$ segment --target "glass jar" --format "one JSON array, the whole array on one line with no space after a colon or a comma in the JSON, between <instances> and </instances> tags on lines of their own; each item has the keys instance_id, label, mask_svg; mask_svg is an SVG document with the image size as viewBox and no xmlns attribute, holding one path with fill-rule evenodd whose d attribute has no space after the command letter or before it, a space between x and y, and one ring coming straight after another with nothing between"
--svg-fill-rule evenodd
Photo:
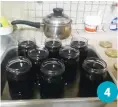
<instances>
[{"instance_id":1,"label":"glass jar","mask_svg":"<svg viewBox=\"0 0 118 107\"><path fill-rule=\"evenodd\" d=\"M80 86L79 91L79 97L86 97L84 96L91 97L97 97L97 88L102 82L106 81L107 77L107 66L105 62L106 61L104 61L101 59L93 57L88 57L88 58L84 60L82 67L82 71L80 77L80 81L79 88Z\"/></svg>"},{"instance_id":2,"label":"glass jar","mask_svg":"<svg viewBox=\"0 0 118 107\"><path fill-rule=\"evenodd\" d=\"M12 59L7 63L6 70L7 78L9 87L9 91L12 99L31 99L33 96L33 84L32 80L31 69L32 65L29 59L25 58L26 57L18 56L20 57L16 57Z\"/></svg>"},{"instance_id":3,"label":"glass jar","mask_svg":"<svg viewBox=\"0 0 118 107\"><path fill-rule=\"evenodd\" d=\"M23 34L16 36L16 39L18 43L18 55L21 56L26 56L27 58L28 50L36 47L36 45L35 36L33 35L28 34L30 35L21 35ZM29 32L30 32L30 31L29 30Z\"/></svg>"},{"instance_id":4,"label":"glass jar","mask_svg":"<svg viewBox=\"0 0 118 107\"><path fill-rule=\"evenodd\" d=\"M49 53L47 49L42 47L38 47L36 48L30 49L28 52L28 58L31 60L32 64L32 68L31 69L33 74L32 75L33 79L34 77L34 82L36 85L40 85L40 67L42 62L48 58Z\"/></svg>"},{"instance_id":5,"label":"glass jar","mask_svg":"<svg viewBox=\"0 0 118 107\"><path fill-rule=\"evenodd\" d=\"M61 61L62 59L65 65L65 70L64 77L65 83L71 83L72 82L76 79L77 67L78 69L77 65L78 67L79 56L80 52L76 49L69 46L64 46L66 47L62 47L59 52L60 57Z\"/></svg>"},{"instance_id":6,"label":"glass jar","mask_svg":"<svg viewBox=\"0 0 118 107\"><path fill-rule=\"evenodd\" d=\"M62 76L65 70L65 66L64 66L63 62L62 62L59 60L55 58L51 58L46 60L41 64L41 79L40 92L41 98L59 98L63 96L64 90L64 85L63 76Z\"/></svg>"},{"instance_id":7,"label":"glass jar","mask_svg":"<svg viewBox=\"0 0 118 107\"><path fill-rule=\"evenodd\" d=\"M90 58L85 59L82 68L83 66L83 68L85 72L84 72L87 79L91 80L89 81L94 81L98 82L104 80L104 79L106 76L107 71L106 70L107 65L106 62L101 59L92 57L88 57Z\"/></svg>"},{"instance_id":8,"label":"glass jar","mask_svg":"<svg viewBox=\"0 0 118 107\"><path fill-rule=\"evenodd\" d=\"M80 51L79 60L80 67L82 67L82 65L83 61L87 58L88 50L88 40L86 38L82 37L76 37L78 38L74 37L73 37L71 41L71 44L70 44L72 48L74 48Z\"/></svg>"},{"instance_id":9,"label":"glass jar","mask_svg":"<svg viewBox=\"0 0 118 107\"><path fill-rule=\"evenodd\" d=\"M45 47L48 49L49 53L49 58L58 58L59 56L59 49L61 48L62 44L60 40L56 38L47 38L45 43Z\"/></svg>"}]
</instances>

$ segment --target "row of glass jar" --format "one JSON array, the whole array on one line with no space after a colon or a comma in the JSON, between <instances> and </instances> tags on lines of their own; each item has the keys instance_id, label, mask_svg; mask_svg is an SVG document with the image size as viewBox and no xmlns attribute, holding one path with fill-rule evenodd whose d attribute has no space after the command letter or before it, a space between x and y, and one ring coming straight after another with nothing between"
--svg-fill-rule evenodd
<instances>
[{"instance_id":1,"label":"row of glass jar","mask_svg":"<svg viewBox=\"0 0 118 107\"><path fill-rule=\"evenodd\" d=\"M18 54L19 56L14 58L9 61L6 67L8 83L9 85L9 89L12 99L29 99L33 97L34 83L39 87L41 98L59 98L63 96L64 90L64 85L72 83L76 78L76 76L78 65L81 67L84 60L86 59L88 50L88 43L86 39L84 38L79 38L79 40L75 39L73 39L70 46L64 46L62 47L60 40L56 39L47 39L45 43L45 47L37 47L35 43L31 41L24 41L18 44Z\"/></svg>"}]
</instances>

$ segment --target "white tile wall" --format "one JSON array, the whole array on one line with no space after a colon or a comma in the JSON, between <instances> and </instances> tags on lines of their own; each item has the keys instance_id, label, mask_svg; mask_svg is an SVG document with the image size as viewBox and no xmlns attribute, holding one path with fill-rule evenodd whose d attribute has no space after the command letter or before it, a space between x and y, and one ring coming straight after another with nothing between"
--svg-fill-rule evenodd
<instances>
[{"instance_id":1,"label":"white tile wall","mask_svg":"<svg viewBox=\"0 0 118 107\"><path fill-rule=\"evenodd\" d=\"M77 29L81 29L84 28L84 22L83 20L85 16L90 15L97 15L97 14L99 10L103 10L103 23L106 18L107 14L111 11L111 6L113 2L111 1L79 1L46 1L37 1L39 2L34 1L30 2L26 1L17 2L13 1L9 3L7 1L3 3L2 11L3 15L9 18L9 17L13 17L17 19L21 19L20 18L27 20L37 21L41 21L44 16L48 15L48 14L53 12L53 8L58 7L60 7L64 9L64 13L68 15L73 21L73 25L77 25L79 28ZM16 6L13 5L16 4Z\"/></svg>"}]
</instances>

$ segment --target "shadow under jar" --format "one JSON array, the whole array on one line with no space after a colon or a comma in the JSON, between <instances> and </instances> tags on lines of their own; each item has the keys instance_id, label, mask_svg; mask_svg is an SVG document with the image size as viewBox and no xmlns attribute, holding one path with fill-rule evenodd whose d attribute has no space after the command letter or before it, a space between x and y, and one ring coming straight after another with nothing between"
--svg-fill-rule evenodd
<instances>
[{"instance_id":1,"label":"shadow under jar","mask_svg":"<svg viewBox=\"0 0 118 107\"><path fill-rule=\"evenodd\" d=\"M10 60L7 65L6 67L6 71L9 88L9 91L12 99L16 100L19 99L31 99L33 96L33 84L32 80L31 69L32 65L29 59L25 58L26 57L18 56L20 57L16 57Z\"/></svg>"},{"instance_id":2,"label":"shadow under jar","mask_svg":"<svg viewBox=\"0 0 118 107\"><path fill-rule=\"evenodd\" d=\"M49 59L44 61L41 66L41 79L40 92L41 98L46 98L44 99L51 98L59 98L63 97L64 91L64 85L63 76L62 76L65 70L65 66L64 66L63 62L62 62L59 60L55 58L51 58Z\"/></svg>"},{"instance_id":3,"label":"shadow under jar","mask_svg":"<svg viewBox=\"0 0 118 107\"><path fill-rule=\"evenodd\" d=\"M79 64L81 68L82 66L83 61L87 58L88 50L88 40L86 38L82 37L77 37L79 38L72 38L71 45L71 47L76 49L80 51L79 60Z\"/></svg>"},{"instance_id":4,"label":"shadow under jar","mask_svg":"<svg viewBox=\"0 0 118 107\"><path fill-rule=\"evenodd\" d=\"M71 83L76 79L76 76L78 68L77 65L78 67L79 56L80 52L76 49L69 46L64 46L66 47L62 47L59 52L60 58L64 63L65 65L64 79L66 84Z\"/></svg>"},{"instance_id":5,"label":"shadow under jar","mask_svg":"<svg viewBox=\"0 0 118 107\"><path fill-rule=\"evenodd\" d=\"M31 67L32 74L32 78L34 78L34 82L37 86L40 85L40 67L42 62L48 58L49 53L47 49L42 47L36 47L38 48L30 49L28 52L28 57L31 61L32 63L32 69Z\"/></svg>"},{"instance_id":6,"label":"shadow under jar","mask_svg":"<svg viewBox=\"0 0 118 107\"><path fill-rule=\"evenodd\" d=\"M79 96L82 97L88 96L89 97L97 97L97 87L103 82L104 82L107 77L107 67L106 69L107 65L106 62L101 59L92 57L88 57L90 58L85 59L83 63L82 70L83 68L83 72L81 72L80 80L80 84L79 88L80 86L79 92Z\"/></svg>"},{"instance_id":7,"label":"shadow under jar","mask_svg":"<svg viewBox=\"0 0 118 107\"><path fill-rule=\"evenodd\" d=\"M61 48L62 44L60 40L56 38L52 39L54 38L48 38L45 43L45 47L48 49L49 53L49 58L59 58L59 49Z\"/></svg>"}]
</instances>

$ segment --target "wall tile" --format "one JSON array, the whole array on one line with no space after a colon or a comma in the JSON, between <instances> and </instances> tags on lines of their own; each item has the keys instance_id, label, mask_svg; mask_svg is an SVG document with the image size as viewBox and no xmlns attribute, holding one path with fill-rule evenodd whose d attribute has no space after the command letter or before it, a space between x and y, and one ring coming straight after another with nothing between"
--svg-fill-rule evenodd
<instances>
[{"instance_id":1,"label":"wall tile","mask_svg":"<svg viewBox=\"0 0 118 107\"><path fill-rule=\"evenodd\" d=\"M93 1L93 4L99 4L99 1Z\"/></svg>"},{"instance_id":2,"label":"wall tile","mask_svg":"<svg viewBox=\"0 0 118 107\"><path fill-rule=\"evenodd\" d=\"M111 11L111 5L107 5L105 10L107 11Z\"/></svg>"},{"instance_id":3,"label":"wall tile","mask_svg":"<svg viewBox=\"0 0 118 107\"><path fill-rule=\"evenodd\" d=\"M49 4L43 4L43 8L44 12L45 10L49 11Z\"/></svg>"},{"instance_id":4,"label":"wall tile","mask_svg":"<svg viewBox=\"0 0 118 107\"><path fill-rule=\"evenodd\" d=\"M85 11L91 11L91 5L85 5Z\"/></svg>"},{"instance_id":5,"label":"wall tile","mask_svg":"<svg viewBox=\"0 0 118 107\"><path fill-rule=\"evenodd\" d=\"M78 7L79 12L80 11L84 11L84 7L85 9L84 4L79 4Z\"/></svg>"},{"instance_id":6,"label":"wall tile","mask_svg":"<svg viewBox=\"0 0 118 107\"><path fill-rule=\"evenodd\" d=\"M64 11L64 14L68 15L70 18L70 11Z\"/></svg>"},{"instance_id":7,"label":"wall tile","mask_svg":"<svg viewBox=\"0 0 118 107\"><path fill-rule=\"evenodd\" d=\"M100 5L99 8L100 10L104 10L105 9L105 5Z\"/></svg>"},{"instance_id":8,"label":"wall tile","mask_svg":"<svg viewBox=\"0 0 118 107\"><path fill-rule=\"evenodd\" d=\"M43 11L43 17L44 17L50 14L49 11Z\"/></svg>"},{"instance_id":9,"label":"wall tile","mask_svg":"<svg viewBox=\"0 0 118 107\"><path fill-rule=\"evenodd\" d=\"M85 4L85 1L79 1L79 4Z\"/></svg>"},{"instance_id":10,"label":"wall tile","mask_svg":"<svg viewBox=\"0 0 118 107\"><path fill-rule=\"evenodd\" d=\"M85 12L84 14L84 18L85 17L90 15L90 12Z\"/></svg>"},{"instance_id":11,"label":"wall tile","mask_svg":"<svg viewBox=\"0 0 118 107\"><path fill-rule=\"evenodd\" d=\"M35 3L36 9L37 10L42 10L43 6L42 4Z\"/></svg>"},{"instance_id":12,"label":"wall tile","mask_svg":"<svg viewBox=\"0 0 118 107\"><path fill-rule=\"evenodd\" d=\"M64 4L64 10L70 10L70 4Z\"/></svg>"},{"instance_id":13,"label":"wall tile","mask_svg":"<svg viewBox=\"0 0 118 107\"><path fill-rule=\"evenodd\" d=\"M83 20L85 16L92 15L97 15L97 14L99 10L103 10L104 14L103 20L103 24L107 19L108 15L110 15L109 13L111 10L111 6L113 2L114 1L42 1L44 2L40 1L33 2L35 1L30 2L26 1L27 2L17 2L17 3L12 1L12 2L5 2L4 6L1 7L3 7L2 12L5 17L7 17L11 19L13 18L16 19L24 19L28 20L41 21L44 16L48 15L48 14L53 12L53 8L58 7L64 8L64 13L68 15L73 21L73 26L78 25L78 28L82 29L84 27ZM8 12L9 10L9 14Z\"/></svg>"},{"instance_id":14,"label":"wall tile","mask_svg":"<svg viewBox=\"0 0 118 107\"><path fill-rule=\"evenodd\" d=\"M92 4L92 1L86 1L85 4L90 4L88 5Z\"/></svg>"},{"instance_id":15,"label":"wall tile","mask_svg":"<svg viewBox=\"0 0 118 107\"><path fill-rule=\"evenodd\" d=\"M92 7L92 11L97 11L98 9L98 5L93 5Z\"/></svg>"},{"instance_id":16,"label":"wall tile","mask_svg":"<svg viewBox=\"0 0 118 107\"><path fill-rule=\"evenodd\" d=\"M84 19L82 18L77 18L77 22L75 23L84 23Z\"/></svg>"},{"instance_id":17,"label":"wall tile","mask_svg":"<svg viewBox=\"0 0 118 107\"><path fill-rule=\"evenodd\" d=\"M77 1L72 1L73 4L77 4L79 2Z\"/></svg>"},{"instance_id":18,"label":"wall tile","mask_svg":"<svg viewBox=\"0 0 118 107\"><path fill-rule=\"evenodd\" d=\"M71 11L71 17L76 17L76 11Z\"/></svg>"},{"instance_id":19,"label":"wall tile","mask_svg":"<svg viewBox=\"0 0 118 107\"><path fill-rule=\"evenodd\" d=\"M107 1L107 4L113 4L113 1Z\"/></svg>"},{"instance_id":20,"label":"wall tile","mask_svg":"<svg viewBox=\"0 0 118 107\"><path fill-rule=\"evenodd\" d=\"M35 3L33 2L28 2L28 9L30 10L34 10L35 8Z\"/></svg>"},{"instance_id":21,"label":"wall tile","mask_svg":"<svg viewBox=\"0 0 118 107\"><path fill-rule=\"evenodd\" d=\"M84 13L82 12L78 12L77 14L77 18L83 18Z\"/></svg>"},{"instance_id":22,"label":"wall tile","mask_svg":"<svg viewBox=\"0 0 118 107\"><path fill-rule=\"evenodd\" d=\"M53 11L53 8L56 8L56 4L51 4L49 5L50 7L49 6L50 11Z\"/></svg>"},{"instance_id":23,"label":"wall tile","mask_svg":"<svg viewBox=\"0 0 118 107\"><path fill-rule=\"evenodd\" d=\"M35 11L30 11L29 13L29 17L35 17Z\"/></svg>"},{"instance_id":24,"label":"wall tile","mask_svg":"<svg viewBox=\"0 0 118 107\"><path fill-rule=\"evenodd\" d=\"M71 11L76 11L77 9L77 4L71 4Z\"/></svg>"},{"instance_id":25,"label":"wall tile","mask_svg":"<svg viewBox=\"0 0 118 107\"><path fill-rule=\"evenodd\" d=\"M40 11L36 11L36 17L42 17L43 14L42 11L38 12Z\"/></svg>"},{"instance_id":26,"label":"wall tile","mask_svg":"<svg viewBox=\"0 0 118 107\"><path fill-rule=\"evenodd\" d=\"M64 4L70 4L70 1L64 1Z\"/></svg>"},{"instance_id":27,"label":"wall tile","mask_svg":"<svg viewBox=\"0 0 118 107\"><path fill-rule=\"evenodd\" d=\"M91 15L97 15L98 12L97 11L93 11L92 10Z\"/></svg>"},{"instance_id":28,"label":"wall tile","mask_svg":"<svg viewBox=\"0 0 118 107\"><path fill-rule=\"evenodd\" d=\"M108 2L106 1L100 1L100 4L106 4Z\"/></svg>"},{"instance_id":29,"label":"wall tile","mask_svg":"<svg viewBox=\"0 0 118 107\"><path fill-rule=\"evenodd\" d=\"M61 4L57 4L58 9L59 8L63 8L64 6L64 4L60 3Z\"/></svg>"}]
</instances>

